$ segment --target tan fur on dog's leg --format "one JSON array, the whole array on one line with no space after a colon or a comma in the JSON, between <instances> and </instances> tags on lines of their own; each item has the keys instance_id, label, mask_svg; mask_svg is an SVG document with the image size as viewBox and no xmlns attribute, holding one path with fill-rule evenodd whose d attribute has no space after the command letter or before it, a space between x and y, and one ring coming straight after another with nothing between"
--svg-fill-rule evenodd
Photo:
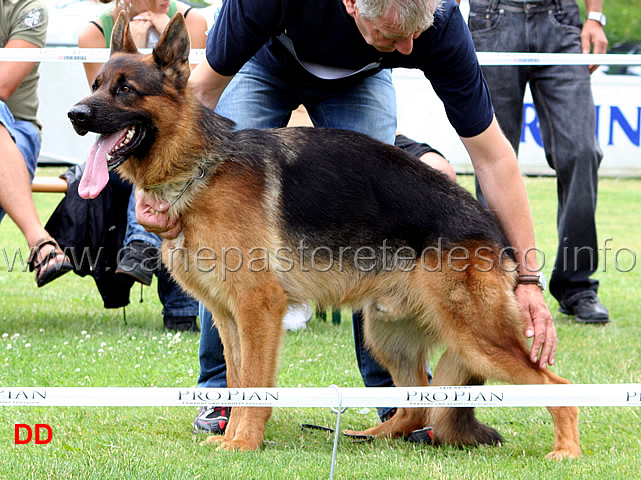
<instances>
[{"instance_id":1,"label":"tan fur on dog's leg","mask_svg":"<svg viewBox=\"0 0 641 480\"><path fill-rule=\"evenodd\" d=\"M491 379L514 384L556 384L569 382L546 369L541 369L530 361L528 352L526 348L521 313L510 287L476 299L465 307L476 312L472 316L476 321L462 321L459 317L464 308L451 309L452 320L447 324L457 326L444 331L444 339L453 358L454 370L458 368L455 363L461 362L461 369L467 371L474 377ZM578 409L574 407L555 407L548 409L555 423L555 446L547 458L572 458L580 456L578 424ZM435 427L435 437L440 436Z\"/></svg>"},{"instance_id":2,"label":"tan fur on dog's leg","mask_svg":"<svg viewBox=\"0 0 641 480\"><path fill-rule=\"evenodd\" d=\"M259 387L271 387L276 386L277 362L282 332L282 318L285 314L287 303L287 296L280 285L265 278L260 287L247 281L246 285L254 285L254 288L243 289L238 295L245 301L238 302L235 325L237 332L240 354L240 363L234 354L235 363L240 364L240 381L238 386L242 388ZM234 407L229 426L234 429L226 432L218 447L228 450L253 450L261 446L266 423L271 415L271 408L253 407Z\"/></svg>"},{"instance_id":3,"label":"tan fur on dog's leg","mask_svg":"<svg viewBox=\"0 0 641 480\"><path fill-rule=\"evenodd\" d=\"M433 428L435 442L460 446L467 445L497 445L502 443L502 438L496 430L478 421L474 413L474 408L458 407L454 408L432 408L429 413L430 419L430 424ZM460 361L457 355L448 350L441 357L435 370L432 386L471 385L484 384L484 379L480 377L475 377Z\"/></svg>"},{"instance_id":4,"label":"tan fur on dog's leg","mask_svg":"<svg viewBox=\"0 0 641 480\"><path fill-rule=\"evenodd\" d=\"M364 309L364 331L366 338L366 342L372 354L390 373L396 386L428 386L428 379L426 369L426 350L429 344L426 336L421 335L420 329L413 318L401 319L391 319L378 312L375 306ZM346 431L347 434L372 435L376 437L405 437L415 430L427 426L427 409L421 408L399 408L392 418L385 422L361 432L351 431Z\"/></svg>"}]
</instances>

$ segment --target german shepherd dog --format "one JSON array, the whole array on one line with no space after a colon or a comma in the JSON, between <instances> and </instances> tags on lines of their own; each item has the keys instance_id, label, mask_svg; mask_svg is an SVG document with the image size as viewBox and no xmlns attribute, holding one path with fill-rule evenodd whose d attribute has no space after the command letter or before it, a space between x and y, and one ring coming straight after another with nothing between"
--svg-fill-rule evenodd
<instances>
[{"instance_id":1,"label":"german shepherd dog","mask_svg":"<svg viewBox=\"0 0 641 480\"><path fill-rule=\"evenodd\" d=\"M282 332L281 320L288 305L311 301L321 306L347 305L363 311L365 343L377 360L389 370L396 386L428 386L425 366L429 353L438 343L447 347L435 370L432 385L477 385L488 379L525 384L554 384L570 382L530 362L524 331L524 322L514 291L516 283L515 261L504 253L508 243L495 218L464 189L403 151L352 131L314 128L233 131L233 122L218 115L198 102L189 86L189 38L182 15L176 15L150 55L139 54L129 32L128 21L121 15L113 31L110 58L97 75L92 94L72 107L68 114L78 134L101 134L87 161L83 192L90 197L104 186L107 169L115 169L139 188L170 204L168 216L181 219L183 230L176 240L163 242L162 255L177 282L211 311L223 342L229 387L271 387L276 385L277 359ZM432 425L435 443L459 445L500 444L501 435L475 418L473 408L401 408L390 420L359 433L400 438L421 427ZM260 447L271 408L234 407L224 436L207 439L228 450L251 450ZM549 407L555 426L554 458L580 456L577 407Z\"/></svg>"}]
</instances>

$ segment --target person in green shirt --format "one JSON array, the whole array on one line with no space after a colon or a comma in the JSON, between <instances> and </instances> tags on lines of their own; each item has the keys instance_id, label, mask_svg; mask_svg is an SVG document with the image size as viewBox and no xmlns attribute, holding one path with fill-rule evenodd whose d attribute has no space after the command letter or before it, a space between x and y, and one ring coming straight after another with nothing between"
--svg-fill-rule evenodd
<instances>
[{"instance_id":1,"label":"person in green shirt","mask_svg":"<svg viewBox=\"0 0 641 480\"><path fill-rule=\"evenodd\" d=\"M37 86L39 78L38 63L17 61L0 61L0 150L2 154L0 162L0 221L6 212L23 233L30 249L29 262L30 270L36 270L36 283L40 287L72 269L72 265L55 240L50 236L41 223L34 204L30 184L36 168L41 144L41 125L37 118L38 101ZM15 1L1 0L0 5L0 48L41 48L45 45L48 16L44 3L36 0Z\"/></svg>"},{"instance_id":2,"label":"person in green shirt","mask_svg":"<svg viewBox=\"0 0 641 480\"><path fill-rule=\"evenodd\" d=\"M122 253L119 257L116 271L118 275L127 276L145 285L151 285L154 273L158 279L158 293L162 304L163 326L169 330L198 330L197 320L198 310L198 303L185 293L171 278L165 267L161 265L159 251L161 240L157 235L146 232L136 221L134 208L135 200L133 192L127 215L127 228ZM205 49L207 26L207 22L197 9L177 0L116 0L111 7L85 26L79 34L78 45L82 48L109 48L113 26L120 13L124 11L129 18L132 36L138 48L153 48L172 17L180 12L184 17L190 35L191 49ZM84 68L90 87L103 64L95 63L85 63ZM103 0L99 0L103 3L112 3Z\"/></svg>"}]
</instances>

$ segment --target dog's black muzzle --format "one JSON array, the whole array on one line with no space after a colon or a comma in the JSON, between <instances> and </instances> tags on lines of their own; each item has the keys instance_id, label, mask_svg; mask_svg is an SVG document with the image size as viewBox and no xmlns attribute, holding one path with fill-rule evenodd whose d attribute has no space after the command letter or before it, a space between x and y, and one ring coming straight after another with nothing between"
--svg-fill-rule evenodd
<instances>
[{"instance_id":1,"label":"dog's black muzzle","mask_svg":"<svg viewBox=\"0 0 641 480\"><path fill-rule=\"evenodd\" d=\"M89 120L92 116L92 109L88 106L84 104L75 104L68 112L68 116L77 134L81 135L85 135L90 130L87 125Z\"/></svg>"}]
</instances>

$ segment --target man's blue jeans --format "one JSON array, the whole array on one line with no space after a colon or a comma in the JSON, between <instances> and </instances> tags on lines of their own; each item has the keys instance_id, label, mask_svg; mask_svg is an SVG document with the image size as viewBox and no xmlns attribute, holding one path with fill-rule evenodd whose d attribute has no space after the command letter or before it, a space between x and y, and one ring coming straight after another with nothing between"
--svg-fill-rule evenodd
<instances>
[{"instance_id":1,"label":"man's blue jeans","mask_svg":"<svg viewBox=\"0 0 641 480\"><path fill-rule=\"evenodd\" d=\"M396 99L390 71L382 71L375 75L358 80L327 81L317 84L303 84L273 76L257 63L251 60L238 73L223 93L216 108L216 112L235 121L237 129L250 128L274 128L286 126L294 109L303 104L315 126L346 129L361 132L393 145L396 131ZM226 387L226 382L223 349L218 333L212 322L212 315L201 304L200 315L201 326L200 359L200 374L198 382L199 387ZM358 311L353 317L355 347L359 368L366 386L392 386L393 382L388 372L371 357L363 342L361 324L362 318ZM383 414L389 409L384 409L378 413Z\"/></svg>"},{"instance_id":2,"label":"man's blue jeans","mask_svg":"<svg viewBox=\"0 0 641 480\"><path fill-rule=\"evenodd\" d=\"M597 292L598 281L589 277L597 270L598 254L595 215L597 198L598 170L602 156L595 134L596 117L591 88L588 66L533 66L484 66L483 72L490 89L499 124L517 152L521 136L523 121L523 99L526 86L529 83L540 126L541 136L548 164L556 171L558 201L557 222L559 241L556 260L550 281L550 291L559 302L570 303L588 292ZM469 25L477 51L520 52L581 53L580 33L582 25L576 0L546 0L525 2L496 0L470 0Z\"/></svg>"},{"instance_id":3,"label":"man's blue jeans","mask_svg":"<svg viewBox=\"0 0 641 480\"><path fill-rule=\"evenodd\" d=\"M24 160L31 179L33 179L36 168L41 145L40 140L40 133L38 129L32 122L21 120L16 120L6 104L0 100L0 122L7 130L14 141ZM0 205L0 223L6 213Z\"/></svg>"},{"instance_id":4,"label":"man's blue jeans","mask_svg":"<svg viewBox=\"0 0 641 480\"><path fill-rule=\"evenodd\" d=\"M159 298L163 306L162 313L163 316L194 316L198 315L198 302L183 291L181 287L172 279L165 267L162 264L156 273L158 281L158 292ZM142 241L148 243L154 247L160 248L162 241L157 235L146 231L137 221L135 211L135 198L134 191L132 191L129 201L127 212L127 229L124 241L125 249L133 241Z\"/></svg>"}]
</instances>

